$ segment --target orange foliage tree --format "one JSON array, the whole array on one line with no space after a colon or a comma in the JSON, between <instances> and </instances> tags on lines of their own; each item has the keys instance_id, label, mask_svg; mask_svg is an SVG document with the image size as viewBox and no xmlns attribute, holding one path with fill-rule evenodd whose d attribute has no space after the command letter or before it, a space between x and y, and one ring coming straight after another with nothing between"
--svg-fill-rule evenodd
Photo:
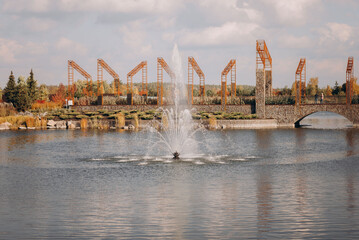
<instances>
[{"instance_id":1,"label":"orange foliage tree","mask_svg":"<svg viewBox=\"0 0 359 240\"><path fill-rule=\"evenodd\" d=\"M55 94L51 97L51 101L56 102L58 102L65 103L66 99L66 90L65 86L61 83Z\"/></svg>"}]
</instances>

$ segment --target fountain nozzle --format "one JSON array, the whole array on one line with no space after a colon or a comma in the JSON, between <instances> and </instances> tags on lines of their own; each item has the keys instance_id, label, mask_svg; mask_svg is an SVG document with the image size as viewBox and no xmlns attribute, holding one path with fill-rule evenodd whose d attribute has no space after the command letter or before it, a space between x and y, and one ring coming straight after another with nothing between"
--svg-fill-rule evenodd
<instances>
[{"instance_id":1,"label":"fountain nozzle","mask_svg":"<svg viewBox=\"0 0 359 240\"><path fill-rule=\"evenodd\" d=\"M180 155L176 150L173 154L173 159L179 159L179 155Z\"/></svg>"}]
</instances>

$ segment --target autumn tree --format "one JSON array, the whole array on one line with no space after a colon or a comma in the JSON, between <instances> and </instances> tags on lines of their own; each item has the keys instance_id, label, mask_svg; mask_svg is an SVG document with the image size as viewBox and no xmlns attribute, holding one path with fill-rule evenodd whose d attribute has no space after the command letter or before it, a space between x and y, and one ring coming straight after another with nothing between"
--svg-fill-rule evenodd
<instances>
[{"instance_id":1,"label":"autumn tree","mask_svg":"<svg viewBox=\"0 0 359 240\"><path fill-rule=\"evenodd\" d=\"M51 98L51 101L56 102L58 102L65 103L66 97L66 90L65 86L61 83L60 83L59 87L56 92Z\"/></svg>"},{"instance_id":2,"label":"autumn tree","mask_svg":"<svg viewBox=\"0 0 359 240\"><path fill-rule=\"evenodd\" d=\"M310 80L307 87L307 95L310 96L315 96L313 95L318 94L318 77L314 77L316 78L310 78Z\"/></svg>"}]
</instances>

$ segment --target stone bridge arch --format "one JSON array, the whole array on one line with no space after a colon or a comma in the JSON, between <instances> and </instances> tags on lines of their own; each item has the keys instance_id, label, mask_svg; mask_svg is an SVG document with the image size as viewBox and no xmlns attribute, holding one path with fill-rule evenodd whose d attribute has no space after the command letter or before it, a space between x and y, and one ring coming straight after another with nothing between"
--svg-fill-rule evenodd
<instances>
[{"instance_id":1,"label":"stone bridge arch","mask_svg":"<svg viewBox=\"0 0 359 240\"><path fill-rule=\"evenodd\" d=\"M300 121L304 118L313 113L325 111L335 113L340 115L348 119L352 123L354 127L359 127L359 104L352 105L338 104L315 104L311 105L266 105L266 114L265 118L273 119L277 120L278 125L287 126L297 126Z\"/></svg>"},{"instance_id":2,"label":"stone bridge arch","mask_svg":"<svg viewBox=\"0 0 359 240\"><path fill-rule=\"evenodd\" d=\"M304 115L299 117L298 119L298 115L294 121L294 124L296 126L300 126L300 121L301 121L305 118L315 113L322 112L329 112L337 114L344 117L349 120L353 125L354 123L354 121L350 119L350 117L338 112L330 111L324 111L318 110L320 111L313 111Z\"/></svg>"},{"instance_id":3,"label":"stone bridge arch","mask_svg":"<svg viewBox=\"0 0 359 240\"><path fill-rule=\"evenodd\" d=\"M296 115L294 121L295 126L299 125L299 122L306 117L314 113L319 112L330 112L335 113L342 116L346 118L353 124L354 124L355 120L352 113L351 108L346 105L330 105L322 104L320 105L306 105L300 106L300 110Z\"/></svg>"}]
</instances>

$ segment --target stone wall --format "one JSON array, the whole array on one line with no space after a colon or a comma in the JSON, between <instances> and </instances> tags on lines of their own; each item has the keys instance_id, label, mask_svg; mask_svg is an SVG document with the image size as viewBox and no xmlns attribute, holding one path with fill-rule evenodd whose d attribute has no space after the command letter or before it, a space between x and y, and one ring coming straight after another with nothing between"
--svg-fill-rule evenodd
<instances>
[{"instance_id":1,"label":"stone wall","mask_svg":"<svg viewBox=\"0 0 359 240\"><path fill-rule=\"evenodd\" d=\"M102 106L72 106L72 109L74 109L78 111L97 111L102 109L111 110L123 110L127 111L132 110L136 110L145 111L153 109L157 109L159 107L156 105L104 105ZM244 114L249 114L253 113L252 110L252 106L250 105L226 105L226 112L240 112ZM199 112L199 111L210 112L223 111L223 106L218 104L219 105L193 105L188 108L192 108ZM165 108L170 107L172 106L163 106Z\"/></svg>"},{"instance_id":2,"label":"stone wall","mask_svg":"<svg viewBox=\"0 0 359 240\"><path fill-rule=\"evenodd\" d=\"M265 96L267 97L271 97L272 95L272 72L271 70L267 71L269 70L265 71Z\"/></svg>"},{"instance_id":3,"label":"stone wall","mask_svg":"<svg viewBox=\"0 0 359 240\"><path fill-rule=\"evenodd\" d=\"M256 113L258 117L258 118L262 119L266 118L265 105L265 87L264 70L257 70L256 73Z\"/></svg>"}]
</instances>

